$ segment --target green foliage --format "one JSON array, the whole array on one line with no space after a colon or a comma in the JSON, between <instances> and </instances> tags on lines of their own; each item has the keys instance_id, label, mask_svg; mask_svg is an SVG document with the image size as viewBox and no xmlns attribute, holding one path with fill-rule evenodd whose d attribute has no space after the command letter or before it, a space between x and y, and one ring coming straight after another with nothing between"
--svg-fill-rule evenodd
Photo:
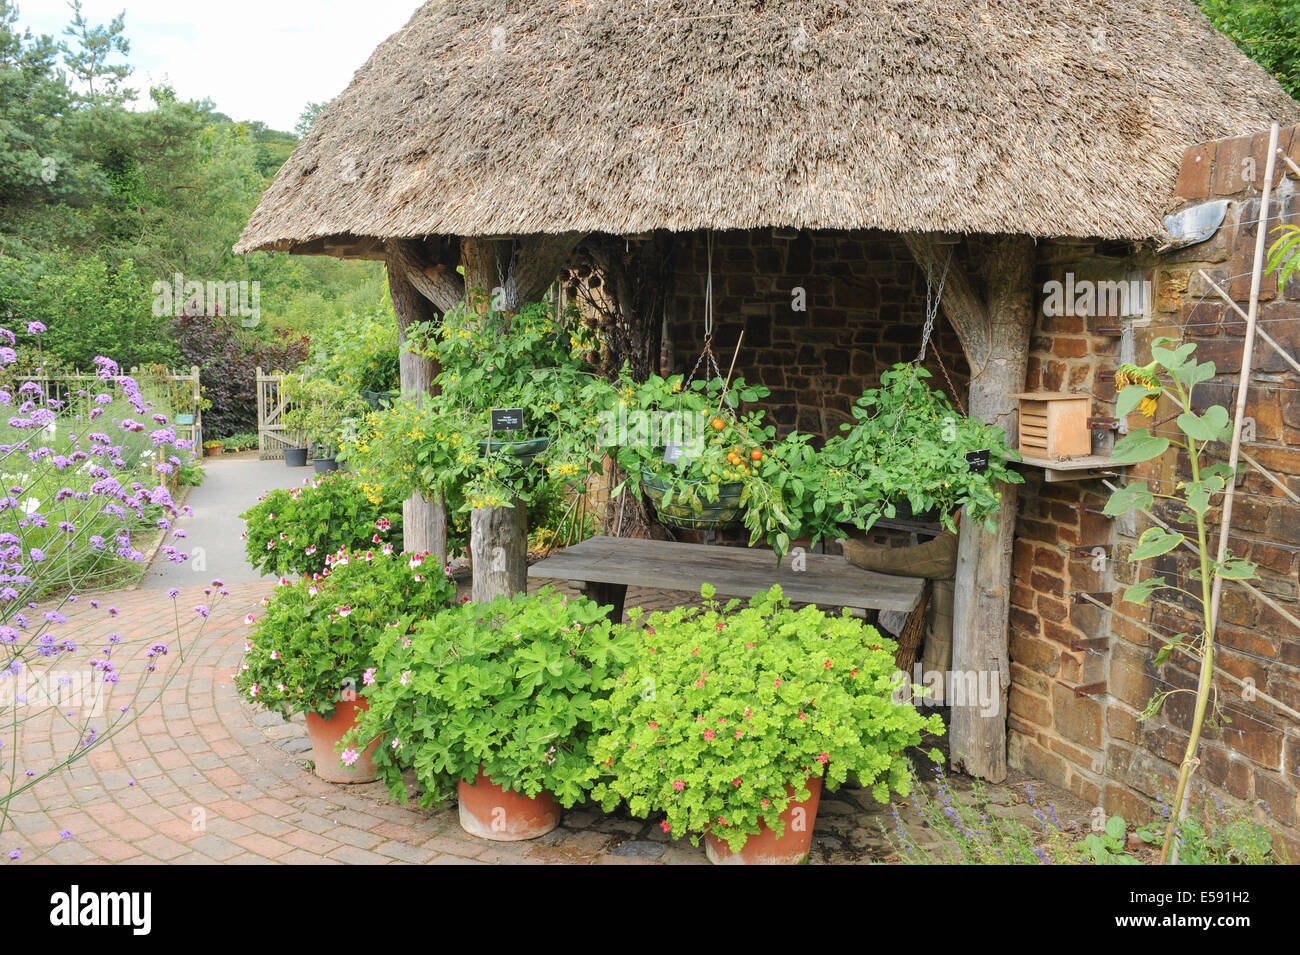
<instances>
[{"instance_id":1,"label":"green foliage","mask_svg":"<svg viewBox=\"0 0 1300 955\"><path fill-rule=\"evenodd\" d=\"M426 565L422 557L396 553L389 547L372 551L331 554L328 568L322 574L292 582L282 581L267 600L265 616L255 622L235 684L240 693L261 706L281 713L287 719L296 712L314 712L328 720L345 694L356 693L373 673L372 654L379 641L406 636L420 621L452 603L456 592L454 582L438 563Z\"/></svg>"},{"instance_id":2,"label":"green foliage","mask_svg":"<svg viewBox=\"0 0 1300 955\"><path fill-rule=\"evenodd\" d=\"M302 488L272 490L241 516L246 522L245 543L247 562L262 573L307 575L323 572L327 556L343 550L362 551L371 546L379 548L389 541L401 542L401 498L371 497L353 475L336 470Z\"/></svg>"},{"instance_id":3,"label":"green foliage","mask_svg":"<svg viewBox=\"0 0 1300 955\"><path fill-rule=\"evenodd\" d=\"M374 683L364 690L370 707L344 745L355 745L379 737L375 762L395 798L407 799L402 768L413 765L425 806L450 797L458 780L474 780L481 768L495 784L531 797L546 789L567 807L583 799L597 773L588 753L598 703L611 680L633 656L633 635L620 627L612 631L604 609L584 598L574 600L545 591L443 611L417 627L409 637L399 628L384 631L376 651L377 668Z\"/></svg>"},{"instance_id":4,"label":"green foliage","mask_svg":"<svg viewBox=\"0 0 1300 955\"><path fill-rule=\"evenodd\" d=\"M1216 797L1212 797L1213 811L1207 802L1199 810L1192 806L1184 819L1176 824L1173 835L1179 847L1179 865L1284 865L1289 863L1281 842L1275 843L1273 836L1265 826L1251 818L1246 809L1228 809ZM1137 833L1144 841L1158 847L1164 845L1166 821L1161 820L1140 828ZM1169 813L1169 807L1160 799L1162 812Z\"/></svg>"},{"instance_id":5,"label":"green foliage","mask_svg":"<svg viewBox=\"0 0 1300 955\"><path fill-rule=\"evenodd\" d=\"M1273 231L1281 233L1270 248L1266 270L1278 272L1278 286L1285 286L1300 268L1300 225L1283 225Z\"/></svg>"},{"instance_id":6,"label":"green foliage","mask_svg":"<svg viewBox=\"0 0 1300 955\"><path fill-rule=\"evenodd\" d=\"M1228 466L1206 461L1211 444L1230 441L1233 429L1227 409L1215 404L1197 413L1193 397L1195 386L1215 377L1214 363L1196 361L1196 345L1162 337L1152 341L1152 362L1146 366L1121 365L1115 376L1121 399L1116 407L1154 417L1161 399L1169 401L1178 413L1174 419L1182 438L1153 437L1144 427L1133 431L1116 442L1111 460L1134 464L1157 457L1172 446L1186 456L1191 477L1176 484L1174 494L1159 493L1142 484L1114 491L1105 512L1117 516L1135 507L1150 508L1156 500L1180 521L1195 523L1194 538L1170 526L1153 526L1144 531L1128 558L1131 563L1157 559L1184 547L1196 555L1196 564L1189 576L1191 590L1170 584L1164 577L1150 577L1125 591L1124 600L1143 605L1158 591L1172 591L1187 604L1200 606L1200 633L1179 634L1160 647L1155 665L1164 665L1176 651L1200 663L1196 690L1156 691L1139 718L1145 720L1156 716L1173 693L1195 693L1190 734L1176 790L1172 818L1176 818L1187 795L1187 783L1209 707L1214 675L1215 631L1211 594L1215 579L1254 580L1255 564L1234 557L1220 564L1208 538L1209 516L1233 475ZM1131 395L1135 389L1142 391L1136 402ZM1162 862L1170 846L1162 845Z\"/></svg>"},{"instance_id":7,"label":"green foliage","mask_svg":"<svg viewBox=\"0 0 1300 955\"><path fill-rule=\"evenodd\" d=\"M1021 484L1024 478L1008 467L1008 462L1021 460L1019 454L1008 446L1003 430L955 411L946 395L927 386L928 371L918 366L900 363L881 376L881 387L866 391L853 408L854 423L844 425L844 435L829 442L823 452L833 465L850 471L863 499L882 501L884 516L895 517L897 502L906 501L915 514L937 509L944 526L955 532L957 511L964 509L969 520L986 523L992 532L1001 499L1000 483ZM989 450L989 466L983 473L975 473L966 459L966 453Z\"/></svg>"},{"instance_id":8,"label":"green foliage","mask_svg":"<svg viewBox=\"0 0 1300 955\"><path fill-rule=\"evenodd\" d=\"M49 329L38 338L22 334L19 338L61 363L88 370L97 355L110 355L125 368L146 364L175 362L177 355L167 332L166 319L152 316L145 284L129 258L112 267L97 254L79 255L60 250L42 256L42 272L34 282L13 285L7 303L25 322L40 321Z\"/></svg>"},{"instance_id":9,"label":"green foliage","mask_svg":"<svg viewBox=\"0 0 1300 955\"><path fill-rule=\"evenodd\" d=\"M1199 0L1200 5L1213 24L1248 55L1275 76L1293 99L1300 99L1300 0Z\"/></svg>"},{"instance_id":10,"label":"green foliage","mask_svg":"<svg viewBox=\"0 0 1300 955\"><path fill-rule=\"evenodd\" d=\"M579 357L587 348L576 336L576 314L557 317L548 303L530 303L514 314L476 308L474 298L447 313L439 326L411 329L410 350L438 363L437 394L398 401L388 410L370 413L340 455L366 477L375 493L418 491L428 499L444 498L452 514L480 507L510 506L519 499L527 506L553 494L553 483L568 487L599 468L600 456L591 408L602 406L611 387L593 375ZM523 409L524 431L492 433L490 411L495 408ZM510 442L540 438L546 446L532 465L523 465L506 445Z\"/></svg>"},{"instance_id":11,"label":"green foliage","mask_svg":"<svg viewBox=\"0 0 1300 955\"><path fill-rule=\"evenodd\" d=\"M240 452L257 447L259 442L258 434L240 433L221 439L221 445L226 453Z\"/></svg>"},{"instance_id":12,"label":"green foliage","mask_svg":"<svg viewBox=\"0 0 1300 955\"><path fill-rule=\"evenodd\" d=\"M235 122L216 111L210 101L182 101L169 86L154 86L145 105L128 108L129 48L123 16L97 26L74 7L65 40L35 36L18 25L18 9L10 0L0 0L0 312L11 313L17 329L36 319L62 332L44 345L47 356L84 365L88 355L108 354L125 366L170 358L168 329L152 311L151 287L182 274L188 282L261 282L261 322L254 334L272 338L278 326L306 331L310 324L362 313L383 296L383 263L264 254L236 256L230 251L264 189L287 158L297 137L256 122Z\"/></svg>"},{"instance_id":13,"label":"green foliage","mask_svg":"<svg viewBox=\"0 0 1300 955\"><path fill-rule=\"evenodd\" d=\"M1116 815L1108 818L1103 829L1098 832L1089 833L1080 845L1094 864L1103 865L1141 865L1140 860L1127 853L1127 824L1121 816Z\"/></svg>"},{"instance_id":14,"label":"green foliage","mask_svg":"<svg viewBox=\"0 0 1300 955\"><path fill-rule=\"evenodd\" d=\"M340 447L365 414L366 404L355 389L337 383L329 379L309 374L297 374L285 377L282 384L282 394L292 407L281 417L286 427L305 436L317 452L323 451L330 452Z\"/></svg>"},{"instance_id":15,"label":"green foliage","mask_svg":"<svg viewBox=\"0 0 1300 955\"><path fill-rule=\"evenodd\" d=\"M313 329L309 376L323 378L343 388L354 391L365 390L381 392L397 390L399 386L399 337L398 326L390 304L385 302L386 306L324 324Z\"/></svg>"},{"instance_id":16,"label":"green foliage","mask_svg":"<svg viewBox=\"0 0 1300 955\"><path fill-rule=\"evenodd\" d=\"M853 617L827 615L815 607L792 610L778 587L754 597L742 610L736 600L722 606L711 600L714 588L704 586L705 606L653 613L644 620L636 661L617 677L610 699L596 703L602 732L592 752L603 776L592 792L607 810L623 800L635 816L666 812L665 832L718 835L735 851L764 824L779 832L784 828L778 817L792 800L807 798L807 779L822 776L832 791L852 776L884 802L890 791L908 794L913 778L903 750L920 743L923 732L943 733L939 716L922 717L910 703L895 701L894 643Z\"/></svg>"}]
</instances>

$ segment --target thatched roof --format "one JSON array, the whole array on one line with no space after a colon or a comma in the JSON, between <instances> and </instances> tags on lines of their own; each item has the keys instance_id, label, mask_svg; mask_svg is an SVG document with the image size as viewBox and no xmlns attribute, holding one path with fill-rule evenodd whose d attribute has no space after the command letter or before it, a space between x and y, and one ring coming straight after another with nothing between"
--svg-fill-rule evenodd
<instances>
[{"instance_id":1,"label":"thatched roof","mask_svg":"<svg viewBox=\"0 0 1300 955\"><path fill-rule=\"evenodd\" d=\"M298 148L264 196L236 249L320 251L366 237L400 237L783 227L971 232L1138 239L1157 236L1185 147L1300 119L1300 109L1263 70L1214 29L1190 0L433 0L376 50Z\"/></svg>"}]
</instances>

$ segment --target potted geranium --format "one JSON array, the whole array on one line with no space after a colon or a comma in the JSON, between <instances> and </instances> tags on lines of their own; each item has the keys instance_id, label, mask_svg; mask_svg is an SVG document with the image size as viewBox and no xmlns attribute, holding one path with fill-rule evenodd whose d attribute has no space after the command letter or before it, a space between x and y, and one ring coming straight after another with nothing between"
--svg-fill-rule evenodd
<instances>
[{"instance_id":1,"label":"potted geranium","mask_svg":"<svg viewBox=\"0 0 1300 955\"><path fill-rule=\"evenodd\" d=\"M592 794L608 810L624 800L634 816L662 812L664 832L689 835L697 845L703 835L709 858L716 863L797 863L807 858L822 784L833 790L850 778L870 787L878 800L909 791L912 776L903 750L921 742L923 732L942 733L939 716L923 717L910 704L893 701L896 645L854 617L828 615L813 606L793 611L778 587L754 597L746 608L712 602L713 587L704 586L705 606L654 613L645 619L637 661L618 677L610 697L595 702L601 729L591 753L601 777Z\"/></svg>"},{"instance_id":2,"label":"potted geranium","mask_svg":"<svg viewBox=\"0 0 1300 955\"><path fill-rule=\"evenodd\" d=\"M428 555L399 553L386 544L362 552L341 551L329 557L325 571L295 582L282 577L260 619L251 613L247 620L252 628L235 684L247 699L288 719L296 712L305 712L317 775L332 782L367 782L375 779L372 739L361 739L339 754L336 745L368 705L359 691L374 674L372 654L381 637L405 637L421 620L452 604L457 590L446 569Z\"/></svg>"},{"instance_id":3,"label":"potted geranium","mask_svg":"<svg viewBox=\"0 0 1300 955\"><path fill-rule=\"evenodd\" d=\"M225 446L221 440L211 440L203 443L205 456L210 457L218 456L222 454Z\"/></svg>"},{"instance_id":4,"label":"potted geranium","mask_svg":"<svg viewBox=\"0 0 1300 955\"><path fill-rule=\"evenodd\" d=\"M268 575L316 575L327 568L327 558L340 550L363 551L402 541L402 498L365 482L360 476L337 472L314 480L304 487L272 489L243 514L246 559L252 567Z\"/></svg>"},{"instance_id":5,"label":"potted geranium","mask_svg":"<svg viewBox=\"0 0 1300 955\"><path fill-rule=\"evenodd\" d=\"M545 590L539 595L497 599L491 605L467 604L435 615L411 632L385 631L378 642L374 681L363 689L370 707L343 745L356 749L373 738L382 738L374 760L395 798L408 798L402 769L413 765L424 806L457 794L461 825L470 833L496 841L514 841L538 837L558 825L561 810L584 798L596 773L588 753L595 702L603 692L602 686L634 656L634 637L624 628L612 630L603 608L584 598L572 599Z\"/></svg>"}]
</instances>

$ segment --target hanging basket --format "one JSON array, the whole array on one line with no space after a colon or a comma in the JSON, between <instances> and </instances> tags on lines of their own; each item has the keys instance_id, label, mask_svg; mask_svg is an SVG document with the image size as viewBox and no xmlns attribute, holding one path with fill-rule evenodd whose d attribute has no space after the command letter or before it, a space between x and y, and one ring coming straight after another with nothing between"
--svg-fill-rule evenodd
<instances>
[{"instance_id":1,"label":"hanging basket","mask_svg":"<svg viewBox=\"0 0 1300 955\"><path fill-rule=\"evenodd\" d=\"M544 437L520 441L478 441L479 455L508 453L516 457L521 464L528 464L533 462L535 458L548 449L552 439L548 437Z\"/></svg>"},{"instance_id":2,"label":"hanging basket","mask_svg":"<svg viewBox=\"0 0 1300 955\"><path fill-rule=\"evenodd\" d=\"M647 474L643 476L641 484L647 496L654 505L661 522L672 527L689 530L716 530L734 526L740 522L744 485L740 483L720 484L718 501L710 502L701 498L698 509L691 503L674 499L666 509L661 503L670 486L656 476ZM687 482L693 487L697 487L705 482Z\"/></svg>"}]
</instances>

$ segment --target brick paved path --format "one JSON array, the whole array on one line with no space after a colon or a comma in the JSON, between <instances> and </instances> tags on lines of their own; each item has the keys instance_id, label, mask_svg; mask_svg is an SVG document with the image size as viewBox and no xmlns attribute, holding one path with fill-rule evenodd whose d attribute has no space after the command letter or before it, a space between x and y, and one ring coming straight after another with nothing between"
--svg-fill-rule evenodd
<instances>
[{"instance_id":1,"label":"brick paved path","mask_svg":"<svg viewBox=\"0 0 1300 955\"><path fill-rule=\"evenodd\" d=\"M390 803L383 785L333 785L315 778L297 757L307 751L304 727L253 709L237 697L230 678L239 665L246 629L244 618L271 586L258 583L243 586L213 609L202 636L195 641L195 605L209 601L200 587L185 588L176 602L186 637L183 661L171 652L155 677L173 676L157 703L115 735L101 741L74 769L56 775L15 801L16 829L6 831L0 860L16 843L25 862L202 863L592 863L705 863L704 851L685 840L669 841L653 821L601 813L592 806L567 812L562 827L538 841L510 844L490 843L461 831L454 806L431 811ZM173 603L162 590L101 594L99 611L82 598L59 636L75 634L84 647L98 647L112 631L127 641L113 656L127 673L137 673L144 648L157 639L176 647ZM885 857L890 851L878 828L883 813L864 791L843 791L824 798L817 822L813 862L862 862ZM42 766L52 752L74 747L86 728L47 708L28 723L18 751L23 758ZM132 692L126 675L95 724L99 732ZM669 604L684 595L632 591L628 605ZM920 840L933 841L907 808L902 811ZM153 678L144 694L156 694L162 682ZM112 605L121 613L111 620L104 611ZM1013 797L998 796L1011 812ZM60 839L60 829L72 832L72 840Z\"/></svg>"}]
</instances>

